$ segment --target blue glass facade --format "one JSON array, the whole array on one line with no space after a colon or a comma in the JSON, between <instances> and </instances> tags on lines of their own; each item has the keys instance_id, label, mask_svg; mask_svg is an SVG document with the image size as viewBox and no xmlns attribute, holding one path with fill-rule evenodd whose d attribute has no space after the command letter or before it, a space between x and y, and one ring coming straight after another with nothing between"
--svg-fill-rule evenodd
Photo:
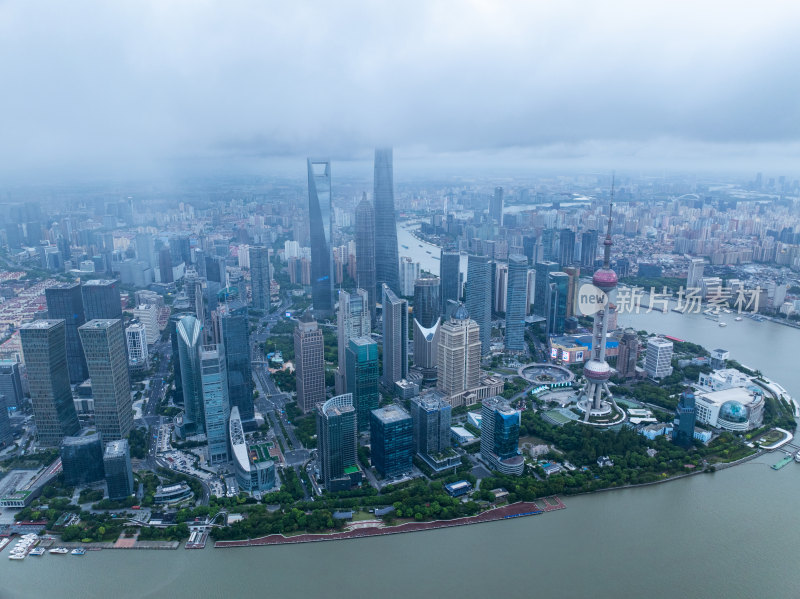
<instances>
[{"instance_id":1,"label":"blue glass facade","mask_svg":"<svg viewBox=\"0 0 800 599\"><path fill-rule=\"evenodd\" d=\"M487 256L469 255L468 264L466 296L466 308L471 318L478 324L480 332L482 355L488 354L490 350L491 332L491 309L492 305L491 266Z\"/></svg>"},{"instance_id":2,"label":"blue glass facade","mask_svg":"<svg viewBox=\"0 0 800 599\"><path fill-rule=\"evenodd\" d=\"M328 317L333 315L334 300L333 271L333 261L331 247L331 221L332 217L331 196L331 178L330 161L308 160L309 218L309 226L311 242L311 272L312 302L315 313L319 317Z\"/></svg>"},{"instance_id":3,"label":"blue glass facade","mask_svg":"<svg viewBox=\"0 0 800 599\"><path fill-rule=\"evenodd\" d=\"M527 296L527 274L528 270L527 259L524 255L509 255L506 313L505 349L520 352L525 350L525 341L524 336Z\"/></svg>"},{"instance_id":4,"label":"blue glass facade","mask_svg":"<svg viewBox=\"0 0 800 599\"><path fill-rule=\"evenodd\" d=\"M253 386L251 365L249 351L249 326L246 306L239 301L230 303L220 308L220 319L228 382L228 393L230 404L239 408L240 417L247 429L254 420Z\"/></svg>"},{"instance_id":5,"label":"blue glass facade","mask_svg":"<svg viewBox=\"0 0 800 599\"><path fill-rule=\"evenodd\" d=\"M104 479L103 447L99 433L93 433L81 436L65 437L62 442L60 449L63 470L64 484L71 486L80 485Z\"/></svg>"},{"instance_id":6,"label":"blue glass facade","mask_svg":"<svg viewBox=\"0 0 800 599\"><path fill-rule=\"evenodd\" d=\"M399 295L399 259L393 187L393 152L391 148L375 149L374 168L374 192L376 288L379 293L382 284L388 285L391 290Z\"/></svg>"},{"instance_id":7,"label":"blue glass facade","mask_svg":"<svg viewBox=\"0 0 800 599\"><path fill-rule=\"evenodd\" d=\"M395 404L371 411L370 420L371 459L373 465L383 476L395 476L411 470L412 464L413 440L413 430L411 416L404 410Z\"/></svg>"},{"instance_id":8,"label":"blue glass facade","mask_svg":"<svg viewBox=\"0 0 800 599\"><path fill-rule=\"evenodd\" d=\"M86 322L80 283L62 283L56 286L46 289L45 293L48 313L48 318L65 320L66 331L67 361L70 383L77 384L85 381L88 377L88 370L79 335L78 328Z\"/></svg>"},{"instance_id":9,"label":"blue glass facade","mask_svg":"<svg viewBox=\"0 0 800 599\"><path fill-rule=\"evenodd\" d=\"M693 442L696 417L696 402L694 394L690 391L686 391L682 394L676 410L677 416L676 422L673 431L673 441L678 445L685 447L690 447Z\"/></svg>"},{"instance_id":10,"label":"blue glass facade","mask_svg":"<svg viewBox=\"0 0 800 599\"><path fill-rule=\"evenodd\" d=\"M370 412L378 407L379 403L378 378L379 372L377 343L368 337L360 337L349 340L346 352L347 386L346 392L353 394L353 401L357 411L358 429L366 431L369 427L369 418Z\"/></svg>"}]
</instances>

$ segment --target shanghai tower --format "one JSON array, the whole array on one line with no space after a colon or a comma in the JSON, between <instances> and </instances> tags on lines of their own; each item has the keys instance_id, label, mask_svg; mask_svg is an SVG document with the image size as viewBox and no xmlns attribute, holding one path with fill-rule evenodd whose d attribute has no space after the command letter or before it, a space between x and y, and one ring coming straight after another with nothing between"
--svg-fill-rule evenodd
<instances>
[{"instance_id":1,"label":"shanghai tower","mask_svg":"<svg viewBox=\"0 0 800 599\"><path fill-rule=\"evenodd\" d=\"M375 216L373 207L365 193L355 210L355 231L357 278L357 287L367 290L370 316L373 327L375 323L376 294L377 290L375 258Z\"/></svg>"},{"instance_id":2,"label":"shanghai tower","mask_svg":"<svg viewBox=\"0 0 800 599\"><path fill-rule=\"evenodd\" d=\"M332 222L330 161L308 159L309 216L311 248L311 272L312 302L315 315L322 318L331 317L333 313L334 298L333 291L331 238Z\"/></svg>"},{"instance_id":3,"label":"shanghai tower","mask_svg":"<svg viewBox=\"0 0 800 599\"><path fill-rule=\"evenodd\" d=\"M399 261L393 187L393 156L392 149L375 149L374 170L374 192L376 291L385 283L394 293L399 294Z\"/></svg>"}]
</instances>

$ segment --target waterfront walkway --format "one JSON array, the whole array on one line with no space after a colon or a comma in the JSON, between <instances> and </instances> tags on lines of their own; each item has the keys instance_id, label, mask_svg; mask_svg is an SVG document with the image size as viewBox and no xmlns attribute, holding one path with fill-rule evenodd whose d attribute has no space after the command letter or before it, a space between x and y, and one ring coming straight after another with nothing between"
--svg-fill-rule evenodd
<instances>
[{"instance_id":1,"label":"waterfront walkway","mask_svg":"<svg viewBox=\"0 0 800 599\"><path fill-rule=\"evenodd\" d=\"M347 539L412 532L481 523L539 514L567 508L558 497L554 496L532 502L520 502L487 510L475 516L454 519L425 522L409 522L394 526L386 526L376 523L366 527L361 523L351 526L345 531L326 534L303 534L287 537L280 534L275 534L248 540L217 541L214 546L218 548L289 544Z\"/></svg>"}]
</instances>

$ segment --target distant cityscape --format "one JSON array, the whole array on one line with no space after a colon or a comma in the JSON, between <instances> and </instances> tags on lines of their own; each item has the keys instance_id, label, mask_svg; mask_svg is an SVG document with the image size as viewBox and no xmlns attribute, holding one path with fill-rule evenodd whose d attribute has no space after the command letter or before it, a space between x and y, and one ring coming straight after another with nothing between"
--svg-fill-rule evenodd
<instances>
[{"instance_id":1,"label":"distant cityscape","mask_svg":"<svg viewBox=\"0 0 800 599\"><path fill-rule=\"evenodd\" d=\"M794 208L800 193L799 181L757 174L751 181L679 176L579 175L515 181L407 181L395 176L393 149L378 148L372 181L336 177L335 161L307 159L307 181L219 182L174 193L155 190L65 192L52 202L8 196L0 206L0 469L0 534L35 534L35 540L15 553L23 558L39 543L54 553L121 543L125 546L202 548L210 538L220 545L294 532L342 535L366 528L383 535L395 526L536 514L565 507L560 496L714 470L792 443L798 405L781 384L736 361L735 348L704 348L670 334L621 326L632 293L650 310L688 315L686 292L693 289L696 311L723 328L745 318L800 328L800 220Z\"/></svg>"}]
</instances>

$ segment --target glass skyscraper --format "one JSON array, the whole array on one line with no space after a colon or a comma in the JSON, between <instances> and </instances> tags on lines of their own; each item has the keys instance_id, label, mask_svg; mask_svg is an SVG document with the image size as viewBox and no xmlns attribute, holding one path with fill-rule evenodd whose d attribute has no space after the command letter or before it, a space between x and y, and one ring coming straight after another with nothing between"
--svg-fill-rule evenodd
<instances>
[{"instance_id":1,"label":"glass skyscraper","mask_svg":"<svg viewBox=\"0 0 800 599\"><path fill-rule=\"evenodd\" d=\"M60 283L53 287L47 288L45 292L48 314L49 319L65 319L66 331L67 361L70 383L75 384L81 383L88 378L88 374L86 362L77 328L86 322L80 283Z\"/></svg>"},{"instance_id":2,"label":"glass skyscraper","mask_svg":"<svg viewBox=\"0 0 800 599\"><path fill-rule=\"evenodd\" d=\"M94 401L95 423L100 434L105 442L126 437L133 426L133 417L127 354L123 325L121 319L94 319L81 326L79 330L90 376Z\"/></svg>"},{"instance_id":3,"label":"glass skyscraper","mask_svg":"<svg viewBox=\"0 0 800 599\"><path fill-rule=\"evenodd\" d=\"M237 406L245 429L255 427L254 414L252 373L250 358L249 331L247 308L241 301L234 301L219 307L222 344L224 348L225 360L227 373L228 395L231 406Z\"/></svg>"},{"instance_id":4,"label":"glass skyscraper","mask_svg":"<svg viewBox=\"0 0 800 599\"><path fill-rule=\"evenodd\" d=\"M399 294L399 260L393 185L393 152L391 148L375 149L374 168L374 201L375 223L375 249L376 281L378 289L383 284L387 284L393 292Z\"/></svg>"},{"instance_id":5,"label":"glass skyscraper","mask_svg":"<svg viewBox=\"0 0 800 599\"><path fill-rule=\"evenodd\" d=\"M482 411L480 452L483 459L488 465L504 474L521 475L524 469L524 460L518 448L521 413L511 407L510 402L499 396L495 396L483 400Z\"/></svg>"},{"instance_id":6,"label":"glass skyscraper","mask_svg":"<svg viewBox=\"0 0 800 599\"><path fill-rule=\"evenodd\" d=\"M677 417L674 427L673 440L675 444L685 447L691 447L693 443L696 418L696 402L694 394L690 389L682 393L681 398L676 409Z\"/></svg>"},{"instance_id":7,"label":"glass skyscraper","mask_svg":"<svg viewBox=\"0 0 800 599\"><path fill-rule=\"evenodd\" d=\"M371 463L384 476L395 476L412 470L413 433L411 416L398 405L393 404L370 412L370 422Z\"/></svg>"},{"instance_id":8,"label":"glass skyscraper","mask_svg":"<svg viewBox=\"0 0 800 599\"><path fill-rule=\"evenodd\" d=\"M356 208L355 217L355 231L357 278L357 287L367 290L370 315L373 326L376 320L375 314L377 286L376 279L375 250L375 215L372 203L368 201L365 193Z\"/></svg>"},{"instance_id":9,"label":"glass skyscraper","mask_svg":"<svg viewBox=\"0 0 800 599\"><path fill-rule=\"evenodd\" d=\"M544 261L535 263L534 301L533 308L534 314L541 316L546 316L547 295L548 285L548 277L549 273L558 271L559 267L558 263L551 261Z\"/></svg>"},{"instance_id":10,"label":"glass skyscraper","mask_svg":"<svg viewBox=\"0 0 800 599\"><path fill-rule=\"evenodd\" d=\"M324 337L316 322L307 311L300 319L294 332L295 369L296 381L297 403L304 413L311 411L317 405L325 401L326 394L324 352Z\"/></svg>"},{"instance_id":11,"label":"glass skyscraper","mask_svg":"<svg viewBox=\"0 0 800 599\"><path fill-rule=\"evenodd\" d=\"M408 305L406 300L398 298L388 285L383 284L383 375L382 382L387 389L392 390L395 382L407 378L408 374Z\"/></svg>"},{"instance_id":12,"label":"glass skyscraper","mask_svg":"<svg viewBox=\"0 0 800 599\"><path fill-rule=\"evenodd\" d=\"M208 460L211 465L227 462L229 458L228 449L228 419L230 415L230 408L224 356L219 346L211 344L200 348L199 355L206 435L208 443Z\"/></svg>"},{"instance_id":13,"label":"glass skyscraper","mask_svg":"<svg viewBox=\"0 0 800 599\"><path fill-rule=\"evenodd\" d=\"M491 312L492 302L491 269L489 260L487 256L469 255L468 260L467 287L466 292L466 308L472 320L479 326L482 351L482 355L488 354L490 350L491 332Z\"/></svg>"},{"instance_id":14,"label":"glass skyscraper","mask_svg":"<svg viewBox=\"0 0 800 599\"><path fill-rule=\"evenodd\" d=\"M201 323L191 314L182 317L176 327L184 406L184 430L186 435L200 434L204 432L205 419L199 358L199 349L201 342Z\"/></svg>"},{"instance_id":15,"label":"glass skyscraper","mask_svg":"<svg viewBox=\"0 0 800 599\"><path fill-rule=\"evenodd\" d=\"M561 229L559 236L559 263L562 267L571 265L574 261L576 238L575 232L570 229Z\"/></svg>"},{"instance_id":16,"label":"glass skyscraper","mask_svg":"<svg viewBox=\"0 0 800 599\"><path fill-rule=\"evenodd\" d=\"M347 381L346 354L350 339L360 337L369 337L371 332L371 317L368 308L369 301L366 289L357 289L351 293L342 290L338 292L337 332L337 339L338 365L336 377L336 393L340 394L350 391Z\"/></svg>"},{"instance_id":17,"label":"glass skyscraper","mask_svg":"<svg viewBox=\"0 0 800 599\"><path fill-rule=\"evenodd\" d=\"M90 280L83 283L81 288L84 310L85 320L88 321L96 319L122 319L122 308L118 281L114 280Z\"/></svg>"},{"instance_id":18,"label":"glass skyscraper","mask_svg":"<svg viewBox=\"0 0 800 599\"><path fill-rule=\"evenodd\" d=\"M567 314L567 304L569 288L569 275L563 272L557 271L548 274L548 279L546 302L546 331L548 336L563 334L565 330L565 322Z\"/></svg>"},{"instance_id":19,"label":"glass skyscraper","mask_svg":"<svg viewBox=\"0 0 800 599\"><path fill-rule=\"evenodd\" d=\"M525 341L524 336L527 298L527 274L528 270L527 259L524 255L515 254L509 256L506 313L505 348L510 351L521 352L525 350Z\"/></svg>"},{"instance_id":20,"label":"glass skyscraper","mask_svg":"<svg viewBox=\"0 0 800 599\"><path fill-rule=\"evenodd\" d=\"M378 344L369 337L357 337L349 340L346 352L346 359L347 385L346 392L352 394L357 413L358 426L359 430L367 430L369 426L369 413L379 406L378 373L379 369L378 360Z\"/></svg>"},{"instance_id":21,"label":"glass skyscraper","mask_svg":"<svg viewBox=\"0 0 800 599\"><path fill-rule=\"evenodd\" d=\"M252 303L253 308L260 310L268 311L270 307L270 284L271 280L270 275L269 252L268 248L261 246L254 246L249 248L250 273L251 279Z\"/></svg>"},{"instance_id":22,"label":"glass skyscraper","mask_svg":"<svg viewBox=\"0 0 800 599\"><path fill-rule=\"evenodd\" d=\"M72 397L66 360L66 343L65 324L63 320L37 320L20 326L20 338L27 372L29 388L39 444L43 446L58 446L64 437L77 434L80 428Z\"/></svg>"},{"instance_id":23,"label":"glass skyscraper","mask_svg":"<svg viewBox=\"0 0 800 599\"><path fill-rule=\"evenodd\" d=\"M99 433L88 433L78 436L68 436L63 439L60 446L60 454L62 463L64 484L71 486L81 485L104 479L103 445Z\"/></svg>"},{"instance_id":24,"label":"glass skyscraper","mask_svg":"<svg viewBox=\"0 0 800 599\"><path fill-rule=\"evenodd\" d=\"M109 500L114 501L123 500L134 493L134 481L130 455L129 442L125 439L121 439L106 444L103 459L104 470Z\"/></svg>"},{"instance_id":25,"label":"glass skyscraper","mask_svg":"<svg viewBox=\"0 0 800 599\"><path fill-rule=\"evenodd\" d=\"M326 489L332 492L348 489L360 480L360 471L357 465L357 433L356 410L353 404L352 394L347 393L333 398L317 406L317 429L319 461L321 478Z\"/></svg>"},{"instance_id":26,"label":"glass skyscraper","mask_svg":"<svg viewBox=\"0 0 800 599\"><path fill-rule=\"evenodd\" d=\"M331 247L332 214L331 197L331 173L329 161L308 159L309 221L311 244L311 272L312 302L316 317L329 317L333 315L334 298L333 276L333 259Z\"/></svg>"},{"instance_id":27,"label":"glass skyscraper","mask_svg":"<svg viewBox=\"0 0 800 599\"><path fill-rule=\"evenodd\" d=\"M441 305L440 294L440 279L434 275L423 275L415 281L414 290L414 332L413 336L415 365L422 370L424 383L429 386L435 386L437 378L437 362Z\"/></svg>"},{"instance_id":28,"label":"glass skyscraper","mask_svg":"<svg viewBox=\"0 0 800 599\"><path fill-rule=\"evenodd\" d=\"M12 360L0 360L0 395L5 396L6 404L8 408L15 407L19 408L22 407L23 398L23 394L19 369L19 363Z\"/></svg>"},{"instance_id":29,"label":"glass skyscraper","mask_svg":"<svg viewBox=\"0 0 800 599\"><path fill-rule=\"evenodd\" d=\"M440 313L446 317L448 316L447 311L448 301L456 302L460 301L460 253L457 251L441 251L440 269L441 287L440 292L442 304Z\"/></svg>"}]
</instances>

